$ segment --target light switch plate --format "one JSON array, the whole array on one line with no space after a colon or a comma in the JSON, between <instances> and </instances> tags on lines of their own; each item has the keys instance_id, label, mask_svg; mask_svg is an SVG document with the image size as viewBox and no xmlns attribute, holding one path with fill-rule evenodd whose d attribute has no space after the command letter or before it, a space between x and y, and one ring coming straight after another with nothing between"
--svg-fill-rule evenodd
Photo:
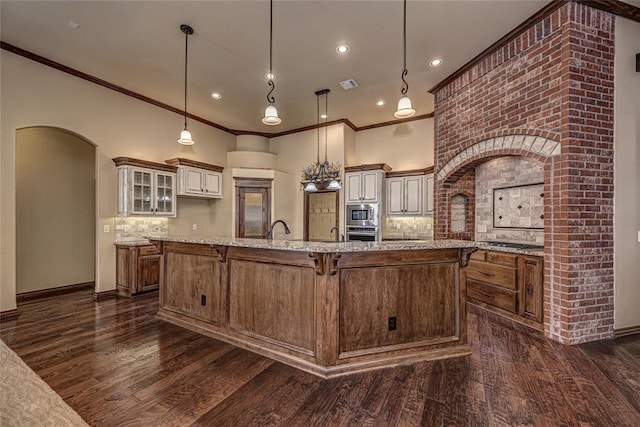
<instances>
[{"instance_id":1,"label":"light switch plate","mask_svg":"<svg viewBox=\"0 0 640 427\"><path fill-rule=\"evenodd\" d=\"M482 224L484 225L478 225L477 228L477 232L483 233L487 232L487 228L486 225Z\"/></svg>"},{"instance_id":2,"label":"light switch plate","mask_svg":"<svg viewBox=\"0 0 640 427\"><path fill-rule=\"evenodd\" d=\"M192 224L192 230L194 230L194 231L198 229L198 228L197 224Z\"/></svg>"},{"instance_id":3,"label":"light switch plate","mask_svg":"<svg viewBox=\"0 0 640 427\"><path fill-rule=\"evenodd\" d=\"M638 242L640 242L640 231L638 231Z\"/></svg>"},{"instance_id":4,"label":"light switch plate","mask_svg":"<svg viewBox=\"0 0 640 427\"><path fill-rule=\"evenodd\" d=\"M109 233L110 231L110 225L106 224L108 225L103 225L103 232L105 233Z\"/></svg>"}]
</instances>

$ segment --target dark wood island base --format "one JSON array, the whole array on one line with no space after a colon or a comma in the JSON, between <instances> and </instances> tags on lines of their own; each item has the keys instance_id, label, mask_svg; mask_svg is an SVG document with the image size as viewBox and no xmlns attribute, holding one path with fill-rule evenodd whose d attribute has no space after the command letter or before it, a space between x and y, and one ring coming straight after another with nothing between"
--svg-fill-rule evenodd
<instances>
[{"instance_id":1,"label":"dark wood island base","mask_svg":"<svg viewBox=\"0 0 640 427\"><path fill-rule=\"evenodd\" d=\"M219 239L211 242L164 238L152 241L161 252L160 305L158 318L249 350L325 378L427 360L466 355L470 353L466 335L466 300L464 268L469 255L474 249L469 242L426 242L422 244L318 243L305 246L302 242L267 243L248 239Z\"/></svg>"}]
</instances>

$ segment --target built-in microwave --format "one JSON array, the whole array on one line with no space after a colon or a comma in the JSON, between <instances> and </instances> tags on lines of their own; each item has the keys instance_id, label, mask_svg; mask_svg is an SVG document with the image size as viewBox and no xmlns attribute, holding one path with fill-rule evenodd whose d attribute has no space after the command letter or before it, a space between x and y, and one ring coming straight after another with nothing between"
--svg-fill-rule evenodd
<instances>
[{"instance_id":1,"label":"built-in microwave","mask_svg":"<svg viewBox=\"0 0 640 427\"><path fill-rule=\"evenodd\" d=\"M379 226L379 204L348 204L346 207L346 226L377 227Z\"/></svg>"}]
</instances>

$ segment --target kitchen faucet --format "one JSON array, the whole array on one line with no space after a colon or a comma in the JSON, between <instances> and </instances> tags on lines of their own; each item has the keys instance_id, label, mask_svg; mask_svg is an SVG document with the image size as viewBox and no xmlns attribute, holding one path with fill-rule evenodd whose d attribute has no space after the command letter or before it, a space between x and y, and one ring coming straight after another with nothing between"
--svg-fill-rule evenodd
<instances>
[{"instance_id":1,"label":"kitchen faucet","mask_svg":"<svg viewBox=\"0 0 640 427\"><path fill-rule=\"evenodd\" d=\"M274 226L278 223L281 223L284 227L285 230L285 234L290 234L290 230L286 223L282 220L276 220L270 225L267 237L268 240L273 240L273 230Z\"/></svg>"},{"instance_id":2,"label":"kitchen faucet","mask_svg":"<svg viewBox=\"0 0 640 427\"><path fill-rule=\"evenodd\" d=\"M336 242L339 242L340 240L340 235L338 227L335 227L335 226L330 230L330 234L333 233L334 229L336 232Z\"/></svg>"}]
</instances>

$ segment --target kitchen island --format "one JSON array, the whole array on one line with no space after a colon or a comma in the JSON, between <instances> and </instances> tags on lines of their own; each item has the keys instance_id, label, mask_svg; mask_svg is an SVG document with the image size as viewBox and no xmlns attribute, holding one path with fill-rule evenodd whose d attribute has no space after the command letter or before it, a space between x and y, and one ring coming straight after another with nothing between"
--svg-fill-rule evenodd
<instances>
[{"instance_id":1,"label":"kitchen island","mask_svg":"<svg viewBox=\"0 0 640 427\"><path fill-rule=\"evenodd\" d=\"M201 238L171 236L149 238L160 250L161 260L159 318L252 351L325 378L414 362L469 354L466 336L466 298L464 273L468 257L476 248L476 243L463 241L323 242L221 238Z\"/></svg>"}]
</instances>

